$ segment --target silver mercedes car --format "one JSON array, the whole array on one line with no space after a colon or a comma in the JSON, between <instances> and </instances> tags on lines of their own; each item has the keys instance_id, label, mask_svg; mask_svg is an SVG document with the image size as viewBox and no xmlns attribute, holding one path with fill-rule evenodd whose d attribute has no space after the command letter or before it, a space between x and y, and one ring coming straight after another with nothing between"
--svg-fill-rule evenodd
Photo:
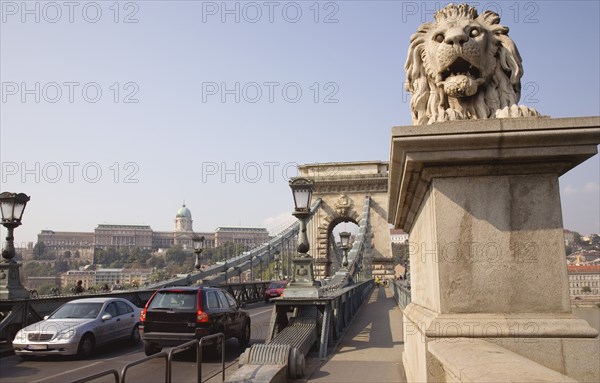
<instances>
[{"instance_id":1,"label":"silver mercedes car","mask_svg":"<svg viewBox=\"0 0 600 383\"><path fill-rule=\"evenodd\" d=\"M139 321L141 309L124 299L112 297L100 297L73 300L63 305L43 320L28 326L18 331L13 342L14 352L24 358L31 356L64 355L77 355L85 358L92 354L96 346L121 340L129 340L134 344L140 342Z\"/></svg>"}]
</instances>

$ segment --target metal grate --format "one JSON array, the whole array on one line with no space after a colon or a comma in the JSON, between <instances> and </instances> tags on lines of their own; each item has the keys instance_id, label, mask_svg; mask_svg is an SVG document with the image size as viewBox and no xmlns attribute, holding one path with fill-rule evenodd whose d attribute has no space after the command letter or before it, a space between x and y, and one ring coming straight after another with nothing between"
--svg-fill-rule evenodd
<instances>
[{"instance_id":1,"label":"metal grate","mask_svg":"<svg viewBox=\"0 0 600 383\"><path fill-rule=\"evenodd\" d=\"M54 335L55 334L49 333L29 333L28 336L28 341L39 342L47 341L51 340Z\"/></svg>"}]
</instances>

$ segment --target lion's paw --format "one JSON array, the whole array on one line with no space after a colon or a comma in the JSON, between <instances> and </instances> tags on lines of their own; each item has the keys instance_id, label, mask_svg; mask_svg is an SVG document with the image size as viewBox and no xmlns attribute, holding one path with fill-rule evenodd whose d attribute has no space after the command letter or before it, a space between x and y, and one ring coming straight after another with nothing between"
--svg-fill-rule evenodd
<instances>
[{"instance_id":1,"label":"lion's paw","mask_svg":"<svg viewBox=\"0 0 600 383\"><path fill-rule=\"evenodd\" d=\"M462 120L468 118L464 114L454 109L449 108L440 113L437 113L431 116L428 122L428 124L439 122L445 122L449 121Z\"/></svg>"},{"instance_id":2,"label":"lion's paw","mask_svg":"<svg viewBox=\"0 0 600 383\"><path fill-rule=\"evenodd\" d=\"M505 118L526 117L541 117L540 113L534 109L523 105L518 105L514 104L514 105L500 109L496 110L495 115L496 118Z\"/></svg>"}]
</instances>

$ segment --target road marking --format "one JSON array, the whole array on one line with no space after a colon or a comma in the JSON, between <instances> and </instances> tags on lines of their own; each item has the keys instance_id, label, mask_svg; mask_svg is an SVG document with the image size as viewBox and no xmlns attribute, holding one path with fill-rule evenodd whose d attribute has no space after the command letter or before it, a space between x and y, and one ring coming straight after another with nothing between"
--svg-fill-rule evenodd
<instances>
[{"instance_id":1,"label":"road marking","mask_svg":"<svg viewBox=\"0 0 600 383\"><path fill-rule=\"evenodd\" d=\"M50 380L53 378L63 375L75 372L84 369L88 368L95 365L101 364L104 362L100 361L95 363L94 363L74 369L70 370L57 374L51 376L45 377L41 379L33 381L30 383L34 383L41 382Z\"/></svg>"}]
</instances>

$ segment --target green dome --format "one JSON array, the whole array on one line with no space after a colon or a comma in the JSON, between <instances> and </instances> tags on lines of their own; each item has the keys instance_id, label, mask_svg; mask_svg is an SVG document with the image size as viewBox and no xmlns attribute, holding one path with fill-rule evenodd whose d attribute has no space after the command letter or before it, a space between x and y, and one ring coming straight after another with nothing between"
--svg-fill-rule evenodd
<instances>
[{"instance_id":1,"label":"green dome","mask_svg":"<svg viewBox=\"0 0 600 383\"><path fill-rule=\"evenodd\" d=\"M183 206L177 211L176 218L185 218L192 219L191 212L183 203Z\"/></svg>"}]
</instances>

